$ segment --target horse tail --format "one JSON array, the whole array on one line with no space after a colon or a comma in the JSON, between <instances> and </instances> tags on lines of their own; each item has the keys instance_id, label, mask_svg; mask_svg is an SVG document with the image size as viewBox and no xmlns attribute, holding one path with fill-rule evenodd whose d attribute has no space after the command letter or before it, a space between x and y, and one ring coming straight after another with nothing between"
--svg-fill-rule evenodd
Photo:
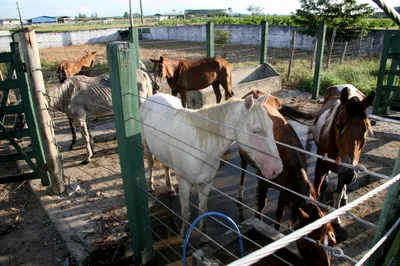
<instances>
[{"instance_id":1,"label":"horse tail","mask_svg":"<svg viewBox=\"0 0 400 266\"><path fill-rule=\"evenodd\" d=\"M309 120L313 120L316 118L318 111L316 112L311 113L307 113L297 110L294 108L285 105L281 105L283 106L279 109L278 110L282 115L294 120L302 124L308 125L307 124L303 122L298 120L299 119Z\"/></svg>"}]
</instances>

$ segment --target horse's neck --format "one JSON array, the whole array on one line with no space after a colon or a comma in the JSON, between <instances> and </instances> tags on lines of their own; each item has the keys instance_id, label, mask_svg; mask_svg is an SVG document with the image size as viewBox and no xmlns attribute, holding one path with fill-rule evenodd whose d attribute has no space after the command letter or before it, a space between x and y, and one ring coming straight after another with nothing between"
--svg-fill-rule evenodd
<instances>
[{"instance_id":1,"label":"horse's neck","mask_svg":"<svg viewBox=\"0 0 400 266\"><path fill-rule=\"evenodd\" d=\"M236 102L229 102L224 104L219 104L211 107L198 110L193 110L187 109L187 111L205 119L203 119L189 114L189 118L196 129L197 127L197 133L200 140L201 149L209 149L211 154L218 156L220 156L227 151L230 146L235 140L235 134L233 129L226 126L235 127L240 117L241 105Z\"/></svg>"},{"instance_id":2,"label":"horse's neck","mask_svg":"<svg viewBox=\"0 0 400 266\"><path fill-rule=\"evenodd\" d=\"M69 89L70 81L65 81L64 83L59 86L57 86L47 89L47 93L51 100L51 107L59 111L60 111L64 112L68 105L67 102L71 98L71 94L66 91Z\"/></svg>"},{"instance_id":3,"label":"horse's neck","mask_svg":"<svg viewBox=\"0 0 400 266\"><path fill-rule=\"evenodd\" d=\"M179 61L177 60L169 60L167 66L170 70L170 71L167 71L167 76L166 78L170 80L176 78L175 75L176 73L175 72L177 69L179 65ZM173 75L171 76L170 77L169 73L172 72Z\"/></svg>"}]
</instances>

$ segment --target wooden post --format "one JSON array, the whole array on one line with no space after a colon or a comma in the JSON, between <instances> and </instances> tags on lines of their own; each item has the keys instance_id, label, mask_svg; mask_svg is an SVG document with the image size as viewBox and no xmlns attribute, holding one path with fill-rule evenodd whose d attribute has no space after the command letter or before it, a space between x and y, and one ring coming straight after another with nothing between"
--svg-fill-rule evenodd
<instances>
[{"instance_id":1,"label":"wooden post","mask_svg":"<svg viewBox=\"0 0 400 266\"><path fill-rule=\"evenodd\" d=\"M267 62L267 53L268 35L268 25L267 21L262 21L261 24L261 37L260 56L260 64L263 64Z\"/></svg>"},{"instance_id":2,"label":"wooden post","mask_svg":"<svg viewBox=\"0 0 400 266\"><path fill-rule=\"evenodd\" d=\"M334 27L331 38L330 48L329 49L327 63L326 68L328 69L330 65L330 62L333 49L334 45L334 44L336 33L337 28L335 27Z\"/></svg>"},{"instance_id":3,"label":"wooden post","mask_svg":"<svg viewBox=\"0 0 400 266\"><path fill-rule=\"evenodd\" d=\"M374 240L373 244L377 243L384 234L390 229L400 216L400 200L399 202L400 194L400 182L396 182L388 188L383 208L381 212L377 228L375 233ZM385 242L371 257L368 261L368 265L384 265L381 263L379 263L380 257L384 254L382 254L386 247L390 247L389 243ZM400 173L400 151L399 150L392 174L392 178Z\"/></svg>"},{"instance_id":4,"label":"wooden post","mask_svg":"<svg viewBox=\"0 0 400 266\"><path fill-rule=\"evenodd\" d=\"M384 81L386 69L386 63L388 55L390 48L390 43L392 34L391 31L385 31L385 33L383 43L382 54L381 58L380 65L377 82L376 97L373 108L373 114L375 115L379 115L379 109L381 100L383 83Z\"/></svg>"},{"instance_id":5,"label":"wooden post","mask_svg":"<svg viewBox=\"0 0 400 266\"><path fill-rule=\"evenodd\" d=\"M207 49L207 57L209 58L213 58L214 56L214 50L215 52L214 45L214 22L208 22L206 25L206 31Z\"/></svg>"},{"instance_id":6,"label":"wooden post","mask_svg":"<svg viewBox=\"0 0 400 266\"><path fill-rule=\"evenodd\" d=\"M323 58L324 47L326 31L326 23L325 21L321 21L319 27L318 39L317 52L316 66L315 68L313 85L312 98L316 100L319 96L319 91L321 74Z\"/></svg>"},{"instance_id":7,"label":"wooden post","mask_svg":"<svg viewBox=\"0 0 400 266\"><path fill-rule=\"evenodd\" d=\"M142 4L142 0L139 0L140 4L141 19L141 24L143 25L144 24L143 11Z\"/></svg>"},{"instance_id":8,"label":"wooden post","mask_svg":"<svg viewBox=\"0 0 400 266\"><path fill-rule=\"evenodd\" d=\"M110 77L112 92L112 101L114 109L114 116L120 161L121 170L123 182L133 250L138 264L146 264L150 259L152 255L152 233L150 229L150 221L148 211L148 198L146 192L147 187L145 178L142 144L137 83L135 67L131 62L136 61L134 57L137 53L134 51L135 47L131 43L123 42L114 42L107 45L107 51L108 67L110 71Z\"/></svg>"},{"instance_id":9,"label":"wooden post","mask_svg":"<svg viewBox=\"0 0 400 266\"><path fill-rule=\"evenodd\" d=\"M291 72L293 61L295 49L296 32L297 31L293 31L292 35L291 48L291 55L289 63L287 79L289 82L290 78Z\"/></svg>"},{"instance_id":10,"label":"wooden post","mask_svg":"<svg viewBox=\"0 0 400 266\"><path fill-rule=\"evenodd\" d=\"M369 49L369 57L371 58L373 54L374 39L374 37L371 37L371 39Z\"/></svg>"},{"instance_id":11,"label":"wooden post","mask_svg":"<svg viewBox=\"0 0 400 266\"><path fill-rule=\"evenodd\" d=\"M63 170L57 145L55 142L55 134L52 126L53 124L52 119L47 108L48 104L43 93L46 92L42 73L39 53L34 30L24 29L20 34L21 48L24 56L27 74L28 79L32 93L33 104L38 122L37 128L39 129L46 161L46 167L49 172L51 185L50 188L50 192L55 195L59 195L65 191Z\"/></svg>"},{"instance_id":12,"label":"wooden post","mask_svg":"<svg viewBox=\"0 0 400 266\"><path fill-rule=\"evenodd\" d=\"M360 36L358 42L356 53L356 57L359 57L360 52L362 44L363 37L364 27L362 27L360 34Z\"/></svg>"},{"instance_id":13,"label":"wooden post","mask_svg":"<svg viewBox=\"0 0 400 266\"><path fill-rule=\"evenodd\" d=\"M341 59L340 61L340 65L341 64L344 62L347 49L348 42L346 41L344 45L344 46Z\"/></svg>"},{"instance_id":14,"label":"wooden post","mask_svg":"<svg viewBox=\"0 0 400 266\"><path fill-rule=\"evenodd\" d=\"M314 46L313 55L310 66L310 70L312 70L314 66L314 64L316 57L317 47L318 39L315 39L314 42Z\"/></svg>"}]
</instances>

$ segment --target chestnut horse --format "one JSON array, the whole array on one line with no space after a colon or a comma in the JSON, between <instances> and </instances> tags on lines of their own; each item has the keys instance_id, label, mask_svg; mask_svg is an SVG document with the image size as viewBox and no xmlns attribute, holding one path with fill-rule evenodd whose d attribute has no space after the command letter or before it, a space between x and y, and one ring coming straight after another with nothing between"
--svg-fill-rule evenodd
<instances>
[{"instance_id":1,"label":"chestnut horse","mask_svg":"<svg viewBox=\"0 0 400 266\"><path fill-rule=\"evenodd\" d=\"M222 97L219 86L220 85L225 89L225 100L227 100L234 95L231 85L232 71L231 65L224 59L220 57L202 59L200 60L171 60L160 56L160 60L150 59L154 64L153 70L154 74L154 81L159 84L163 78L167 78L167 82L171 89L172 95L175 96L179 93L181 97L182 106L186 109L186 95L187 91L200 90L212 85L216 98L216 102L220 103Z\"/></svg>"},{"instance_id":2,"label":"chestnut horse","mask_svg":"<svg viewBox=\"0 0 400 266\"><path fill-rule=\"evenodd\" d=\"M67 78L72 76L80 72L81 72L83 67L87 67L85 69L93 67L94 63L94 55L96 51L93 52L85 51L86 55L83 56L74 61L70 60L64 60L60 63L56 72L59 78L61 84L62 83L67 79Z\"/></svg>"},{"instance_id":3,"label":"chestnut horse","mask_svg":"<svg viewBox=\"0 0 400 266\"><path fill-rule=\"evenodd\" d=\"M324 216L319 207L313 203L307 203L304 199L285 190L281 190L277 187L261 179L258 179L257 194L258 212L262 213L266 203L266 195L270 187L280 190L280 192L276 214L276 221L282 222L286 208L292 203L291 222L295 223L299 221L298 227L302 227ZM273 182L316 200L317 196L316 190L309 180L306 173L307 165L306 155L287 147L278 144L278 151L284 167L282 172ZM274 138L276 140L295 147L303 149L301 142L293 128L279 112L281 104L278 98L270 96L264 105L273 123ZM300 240L296 243L303 258L307 265L330 265L330 254L326 253L322 247L314 244L307 240ZM332 246L336 241L333 227L329 223L309 234L309 237L327 245ZM241 159L241 168L246 169L248 164L257 169L257 175L262 176L254 163L242 149L238 149ZM243 98L252 95L256 98L262 97L265 93L258 90L253 90L246 94ZM245 171L242 171L239 191L241 196L243 190ZM275 224L276 231L280 228L279 224ZM261 215L257 214L257 217L261 219Z\"/></svg>"},{"instance_id":4,"label":"chestnut horse","mask_svg":"<svg viewBox=\"0 0 400 266\"><path fill-rule=\"evenodd\" d=\"M313 129L313 135L318 149L317 152L320 155L326 155L330 158L336 158L342 162L354 165L358 164L361 152L366 142L368 132L372 133L372 128L369 120L367 117L366 109L374 103L375 97L375 92L371 91L367 97L351 84L330 86L325 93L323 105L315 117ZM338 208L343 197L347 202L346 190L346 186L357 180L357 173L352 169L329 162L318 159L316 163L314 185L318 190L319 197L322 189L325 187L324 176L330 171L339 174L336 188L334 192L334 207ZM311 114L306 114L290 108L285 108L285 110L290 112L290 116L294 116L297 118L309 118ZM338 218L334 222L340 225L340 219Z\"/></svg>"}]
</instances>

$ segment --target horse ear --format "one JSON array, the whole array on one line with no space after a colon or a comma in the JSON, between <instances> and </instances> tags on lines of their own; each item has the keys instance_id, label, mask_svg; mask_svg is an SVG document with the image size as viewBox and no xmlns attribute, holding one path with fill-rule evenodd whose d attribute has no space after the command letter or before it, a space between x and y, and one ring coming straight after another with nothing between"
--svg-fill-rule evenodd
<instances>
[{"instance_id":1,"label":"horse ear","mask_svg":"<svg viewBox=\"0 0 400 266\"><path fill-rule=\"evenodd\" d=\"M162 63L164 60L163 56L160 56L160 58L159 62Z\"/></svg>"},{"instance_id":2,"label":"horse ear","mask_svg":"<svg viewBox=\"0 0 400 266\"><path fill-rule=\"evenodd\" d=\"M374 91L371 91L368 96L364 99L364 103L365 107L366 108L370 106L374 103L376 96Z\"/></svg>"},{"instance_id":3,"label":"horse ear","mask_svg":"<svg viewBox=\"0 0 400 266\"><path fill-rule=\"evenodd\" d=\"M156 63L157 61L158 60L152 59L150 59L151 62Z\"/></svg>"},{"instance_id":4,"label":"horse ear","mask_svg":"<svg viewBox=\"0 0 400 266\"><path fill-rule=\"evenodd\" d=\"M258 99L257 98L257 102L263 105L264 105L264 104L267 100L270 94L270 92L266 94Z\"/></svg>"},{"instance_id":5,"label":"horse ear","mask_svg":"<svg viewBox=\"0 0 400 266\"><path fill-rule=\"evenodd\" d=\"M341 104L344 105L347 103L349 95L348 90L348 88L346 87L341 91L340 98Z\"/></svg>"},{"instance_id":6,"label":"horse ear","mask_svg":"<svg viewBox=\"0 0 400 266\"><path fill-rule=\"evenodd\" d=\"M300 216L304 219L308 219L311 217L309 215L300 208L299 207L299 211L298 209Z\"/></svg>"},{"instance_id":7,"label":"horse ear","mask_svg":"<svg viewBox=\"0 0 400 266\"><path fill-rule=\"evenodd\" d=\"M246 110L250 110L254 105L254 99L252 94L250 94L250 95L246 97L244 101L244 105Z\"/></svg>"}]
</instances>

